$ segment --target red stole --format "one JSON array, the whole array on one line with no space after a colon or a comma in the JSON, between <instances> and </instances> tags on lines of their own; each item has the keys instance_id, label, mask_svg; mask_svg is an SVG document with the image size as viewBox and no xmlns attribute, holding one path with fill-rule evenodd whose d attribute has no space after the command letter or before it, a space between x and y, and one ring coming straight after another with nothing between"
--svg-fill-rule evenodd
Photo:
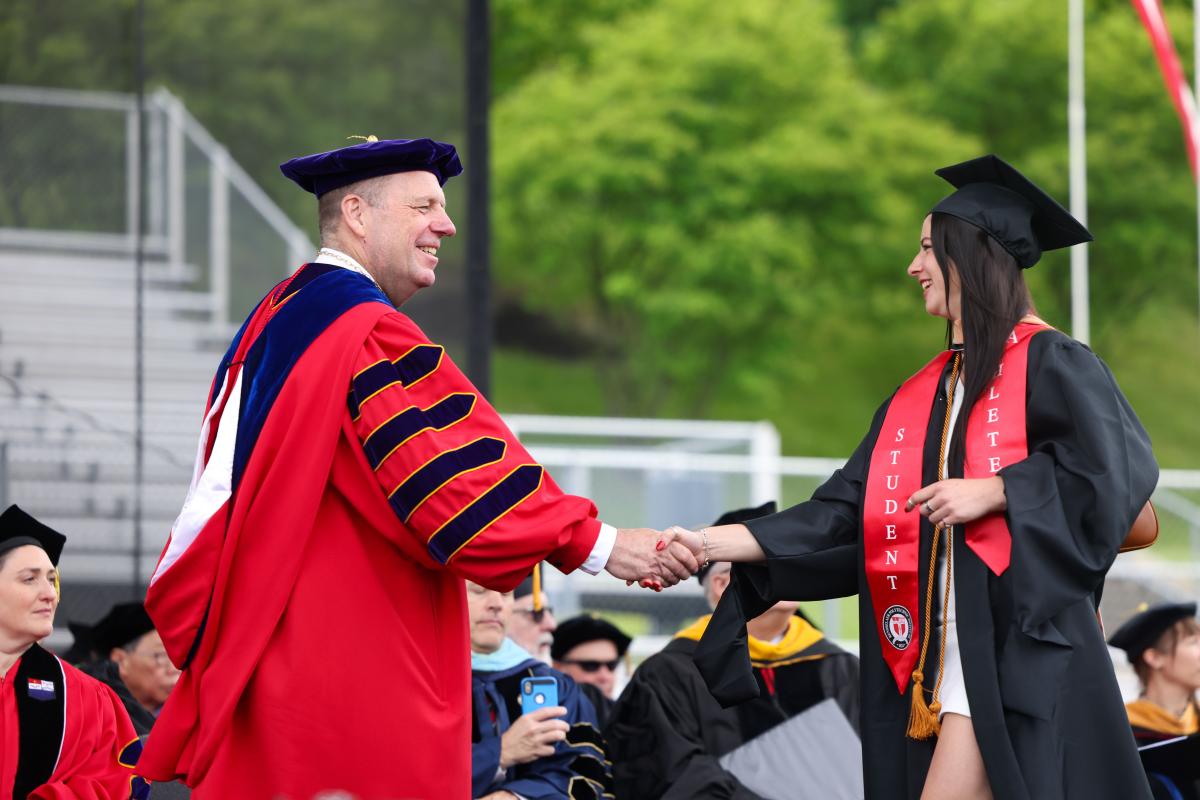
<instances>
[{"instance_id":1,"label":"red stole","mask_svg":"<svg viewBox=\"0 0 1200 800\"><path fill-rule=\"evenodd\" d=\"M901 386L890 403L871 458L864 499L863 526L865 569L883 654L903 695L919 654L919 537L922 518L918 510L904 511L908 498L923 486L922 464L930 412L939 387L939 381L951 352L941 353ZM1028 345L1033 335L1048 326L1020 322L1008 339L996 377L977 400L967 421L964 478L985 478L1028 456L1025 409ZM1004 514L994 514L966 525L966 542L997 576L1010 565L1011 537Z\"/></svg>"}]
</instances>

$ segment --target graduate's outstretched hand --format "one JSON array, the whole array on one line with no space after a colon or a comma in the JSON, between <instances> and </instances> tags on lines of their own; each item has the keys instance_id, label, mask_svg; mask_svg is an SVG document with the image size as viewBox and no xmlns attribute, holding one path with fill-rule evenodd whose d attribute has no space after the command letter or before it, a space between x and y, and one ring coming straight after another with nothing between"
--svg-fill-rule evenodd
<instances>
[{"instance_id":1,"label":"graduate's outstretched hand","mask_svg":"<svg viewBox=\"0 0 1200 800\"><path fill-rule=\"evenodd\" d=\"M630 583L636 581L644 587L659 590L665 586L671 586L693 575L699 568L699 563L692 550L677 540L680 536L674 531L658 531L646 528L619 529L613 549L605 568L609 573Z\"/></svg>"},{"instance_id":2,"label":"graduate's outstretched hand","mask_svg":"<svg viewBox=\"0 0 1200 800\"><path fill-rule=\"evenodd\" d=\"M987 478L973 479L948 479L936 482L920 489L908 499L905 511L917 510L934 524L957 525L971 522L989 514L1003 512L1007 506L1003 480L999 475Z\"/></svg>"}]
</instances>

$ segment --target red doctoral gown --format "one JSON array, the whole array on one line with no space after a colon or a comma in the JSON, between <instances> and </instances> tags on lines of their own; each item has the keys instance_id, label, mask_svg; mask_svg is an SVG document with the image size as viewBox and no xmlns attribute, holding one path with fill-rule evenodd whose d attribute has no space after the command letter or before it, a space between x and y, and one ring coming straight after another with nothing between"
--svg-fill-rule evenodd
<instances>
[{"instance_id":1,"label":"red doctoral gown","mask_svg":"<svg viewBox=\"0 0 1200 800\"><path fill-rule=\"evenodd\" d=\"M192 490L152 581L146 604L174 661L187 667L150 736L139 769L147 778L183 778L198 798L309 798L338 790L357 798L468 798L470 791L470 664L464 577L501 590L511 589L544 557L566 572L583 564L601 529L589 500L563 495L449 358L363 276L340 268L311 263L270 292L233 342L214 383Z\"/></svg>"},{"instance_id":2,"label":"red doctoral gown","mask_svg":"<svg viewBox=\"0 0 1200 800\"><path fill-rule=\"evenodd\" d=\"M34 798L38 800L123 800L131 796L134 778L132 766L141 747L124 707L111 689L34 644L0 680L0 798ZM137 797L143 797L144 788L139 780Z\"/></svg>"}]
</instances>

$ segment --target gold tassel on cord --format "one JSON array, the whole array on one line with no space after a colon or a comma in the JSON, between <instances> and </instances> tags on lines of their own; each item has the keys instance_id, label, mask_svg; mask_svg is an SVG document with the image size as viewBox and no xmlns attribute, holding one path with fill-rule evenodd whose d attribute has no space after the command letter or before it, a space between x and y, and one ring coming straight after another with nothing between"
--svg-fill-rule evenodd
<instances>
[{"instance_id":1,"label":"gold tassel on cord","mask_svg":"<svg viewBox=\"0 0 1200 800\"><path fill-rule=\"evenodd\" d=\"M923 674L921 670L915 670L912 674L913 681L911 710L906 737L916 740L926 740L940 733L939 715L941 704L935 699L932 704L927 704L924 697L923 680Z\"/></svg>"},{"instance_id":2,"label":"gold tassel on cord","mask_svg":"<svg viewBox=\"0 0 1200 800\"><path fill-rule=\"evenodd\" d=\"M935 526L930 555L925 603L926 612L921 651L916 669L912 673L912 691L910 715L906 734L909 739L926 740L940 734L940 721L939 716L941 705L938 698L945 658L946 626L944 619L941 641L941 656L938 666L938 676L931 694L932 702L927 704L923 685L925 664L932 625L932 603L933 585L936 574L937 556L944 526L939 524ZM946 453L946 443L949 433L954 394L958 377L960 358L956 354L952 367L949 383L946 412L939 451L938 480L943 478L942 454ZM951 529L947 529L946 543L947 555L947 575L946 596L942 608L945 615L952 577L952 546Z\"/></svg>"}]
</instances>

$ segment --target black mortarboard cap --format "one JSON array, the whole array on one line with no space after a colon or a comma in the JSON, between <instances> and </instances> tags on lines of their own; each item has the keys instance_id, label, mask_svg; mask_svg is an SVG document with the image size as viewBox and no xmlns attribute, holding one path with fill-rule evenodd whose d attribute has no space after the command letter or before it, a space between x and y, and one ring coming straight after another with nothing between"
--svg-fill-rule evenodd
<instances>
[{"instance_id":1,"label":"black mortarboard cap","mask_svg":"<svg viewBox=\"0 0 1200 800\"><path fill-rule=\"evenodd\" d=\"M114 605L106 616L93 627L91 637L92 644L102 657L106 658L113 648L123 647L155 629L154 625L141 602L127 602Z\"/></svg>"},{"instance_id":2,"label":"black mortarboard cap","mask_svg":"<svg viewBox=\"0 0 1200 800\"><path fill-rule=\"evenodd\" d=\"M57 566L66 541L66 537L37 520L14 504L8 507L0 517L0 555L18 547L26 545L34 545L44 549L53 565Z\"/></svg>"},{"instance_id":3,"label":"black mortarboard cap","mask_svg":"<svg viewBox=\"0 0 1200 800\"><path fill-rule=\"evenodd\" d=\"M440 185L463 171L454 145L425 138L409 140L373 140L371 136L366 142L326 152L294 158L280 165L281 172L305 190L319 196L333 190L365 179L402 172L427 171L433 173Z\"/></svg>"},{"instance_id":4,"label":"black mortarboard cap","mask_svg":"<svg viewBox=\"0 0 1200 800\"><path fill-rule=\"evenodd\" d=\"M597 640L608 640L615 644L619 656L623 657L632 639L610 622L594 616L583 614L564 621L558 624L551 647L551 658L559 661L571 650L579 644Z\"/></svg>"},{"instance_id":5,"label":"black mortarboard cap","mask_svg":"<svg viewBox=\"0 0 1200 800\"><path fill-rule=\"evenodd\" d=\"M943 213L965 221L985 231L1011 255L1020 267L1027 268L1037 263L1043 252L1094 240L1092 234L1062 206L1017 170L996 155L991 154L936 170L936 174L958 189L934 206L931 213Z\"/></svg>"},{"instance_id":6,"label":"black mortarboard cap","mask_svg":"<svg viewBox=\"0 0 1200 800\"><path fill-rule=\"evenodd\" d=\"M1131 663L1136 662L1146 649L1154 645L1161 635L1179 621L1196 615L1198 603L1169 603L1149 606L1141 610L1117 629L1107 642L1112 646L1125 651Z\"/></svg>"},{"instance_id":7,"label":"black mortarboard cap","mask_svg":"<svg viewBox=\"0 0 1200 800\"><path fill-rule=\"evenodd\" d=\"M747 508L728 511L721 515L710 527L741 523L776 513L777 506L775 501L768 501L762 505L754 508ZM711 569L713 562L695 572L695 577L702 582Z\"/></svg>"},{"instance_id":8,"label":"black mortarboard cap","mask_svg":"<svg viewBox=\"0 0 1200 800\"><path fill-rule=\"evenodd\" d=\"M1178 781L1194 781L1200 778L1200 734L1196 734L1147 745L1139 748L1139 753L1143 766L1147 773L1157 773Z\"/></svg>"}]
</instances>

